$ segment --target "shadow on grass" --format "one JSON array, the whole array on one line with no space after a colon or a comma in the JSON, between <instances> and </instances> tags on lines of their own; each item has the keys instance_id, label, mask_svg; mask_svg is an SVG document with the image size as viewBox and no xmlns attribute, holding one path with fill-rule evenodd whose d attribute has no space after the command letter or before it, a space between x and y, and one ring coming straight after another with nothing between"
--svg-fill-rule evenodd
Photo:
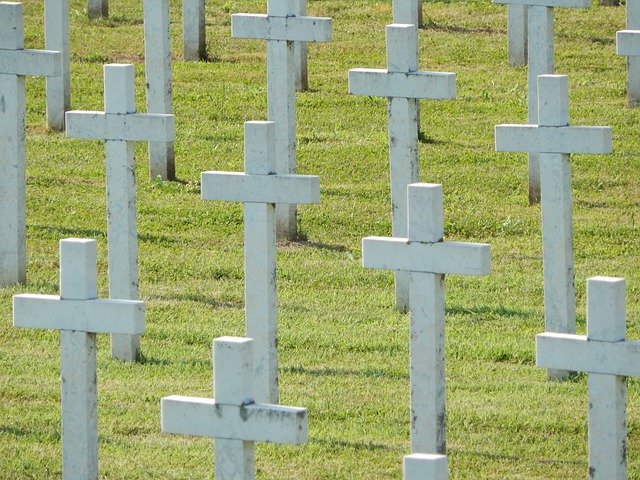
<instances>
[{"instance_id":1,"label":"shadow on grass","mask_svg":"<svg viewBox=\"0 0 640 480\"><path fill-rule=\"evenodd\" d=\"M244 300L230 301L221 301L207 295L194 293L192 294L182 294L160 295L153 295L145 296L145 301L154 301L152 300L163 301L172 303L179 302L190 302L197 303L217 308L244 309Z\"/></svg>"},{"instance_id":2,"label":"shadow on grass","mask_svg":"<svg viewBox=\"0 0 640 480\"><path fill-rule=\"evenodd\" d=\"M544 458L526 457L510 455L504 455L487 452L462 450L455 448L448 448L448 453L454 452L459 455L464 456L476 457L517 462L521 462L525 459L531 462L546 464L575 465L584 465L586 470L586 462L575 460L570 460L550 458Z\"/></svg>"},{"instance_id":3,"label":"shadow on grass","mask_svg":"<svg viewBox=\"0 0 640 480\"><path fill-rule=\"evenodd\" d=\"M28 225L29 228L37 231L44 232L52 236L56 235L62 238L68 238L72 237L77 238L91 238L95 239L100 238L106 238L106 233L104 230L92 229L70 228L57 226L35 225ZM157 244L181 244L184 242L181 239L169 237L164 235L138 234L138 240L143 242Z\"/></svg>"},{"instance_id":4,"label":"shadow on grass","mask_svg":"<svg viewBox=\"0 0 640 480\"><path fill-rule=\"evenodd\" d=\"M474 316L491 316L511 318L526 318L532 316L532 312L508 308L503 306L493 307L484 306L471 308L465 307L454 306L446 309L446 314Z\"/></svg>"},{"instance_id":5,"label":"shadow on grass","mask_svg":"<svg viewBox=\"0 0 640 480\"><path fill-rule=\"evenodd\" d=\"M343 245L337 245L327 244L319 242L311 242L306 240L306 235L302 234L297 240L293 241L279 241L277 245L282 248L290 250L294 250L298 248L312 248L322 250L337 252L344 252L348 251L347 247Z\"/></svg>"},{"instance_id":6,"label":"shadow on grass","mask_svg":"<svg viewBox=\"0 0 640 480\"><path fill-rule=\"evenodd\" d=\"M329 439L325 439L310 437L309 439L309 443L314 444L313 443L335 448L340 449L348 448L356 450L379 451L405 451L402 447L369 442L354 442Z\"/></svg>"},{"instance_id":7,"label":"shadow on grass","mask_svg":"<svg viewBox=\"0 0 640 480\"><path fill-rule=\"evenodd\" d=\"M295 373L323 377L321 376L334 377L357 376L367 378L385 378L406 380L410 379L408 373L406 374L386 371L382 369L369 368L357 369L341 369L325 367L321 368L311 368L300 366L282 367L283 373Z\"/></svg>"},{"instance_id":8,"label":"shadow on grass","mask_svg":"<svg viewBox=\"0 0 640 480\"><path fill-rule=\"evenodd\" d=\"M17 437L26 437L35 438L41 441L60 441L60 432L56 430L36 430L20 428L6 425L0 425L0 435L5 435Z\"/></svg>"}]
</instances>

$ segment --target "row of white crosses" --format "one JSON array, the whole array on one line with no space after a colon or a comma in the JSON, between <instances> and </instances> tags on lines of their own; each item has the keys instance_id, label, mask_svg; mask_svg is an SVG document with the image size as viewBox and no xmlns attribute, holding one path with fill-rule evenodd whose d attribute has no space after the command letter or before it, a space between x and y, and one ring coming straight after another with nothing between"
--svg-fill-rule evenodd
<instances>
[{"instance_id":1,"label":"row of white crosses","mask_svg":"<svg viewBox=\"0 0 640 480\"><path fill-rule=\"evenodd\" d=\"M249 38L267 40L267 119L275 123L276 174L294 174L296 170L296 113L295 92L296 88L295 73L294 42L328 42L331 38L331 19L318 17L296 16L296 0L267 0L267 15L249 14L232 14L232 37L237 38ZM277 226L276 230L278 238L293 240L297 238L296 204L277 204L276 209Z\"/></svg>"},{"instance_id":2,"label":"row of white crosses","mask_svg":"<svg viewBox=\"0 0 640 480\"><path fill-rule=\"evenodd\" d=\"M612 135L610 127L570 127L568 111L568 81L566 76L556 75L543 75L538 77L538 123L526 125L497 125L495 131L496 151L532 152L540 156L541 201L542 224L545 322L547 331L569 333L576 332L572 209L570 153L610 153L612 149ZM565 379L570 372L549 370L549 377L557 379Z\"/></svg>"}]
</instances>

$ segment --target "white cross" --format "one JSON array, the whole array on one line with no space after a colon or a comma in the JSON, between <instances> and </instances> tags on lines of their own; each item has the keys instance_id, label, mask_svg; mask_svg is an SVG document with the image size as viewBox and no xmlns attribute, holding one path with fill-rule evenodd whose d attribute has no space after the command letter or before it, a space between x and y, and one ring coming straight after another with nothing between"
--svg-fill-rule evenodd
<instances>
[{"instance_id":1,"label":"white cross","mask_svg":"<svg viewBox=\"0 0 640 480\"><path fill-rule=\"evenodd\" d=\"M588 8L592 0L493 0L495 3L502 4L527 5L526 17L528 45L527 49L528 67L528 123L533 124L538 124L537 76L554 73L554 7ZM540 166L537 154L529 153L529 201L531 204L540 202Z\"/></svg>"},{"instance_id":2,"label":"white cross","mask_svg":"<svg viewBox=\"0 0 640 480\"><path fill-rule=\"evenodd\" d=\"M393 0L392 4L393 24L410 24L415 25L418 29L421 25L422 21L422 0Z\"/></svg>"},{"instance_id":3,"label":"white cross","mask_svg":"<svg viewBox=\"0 0 640 480\"><path fill-rule=\"evenodd\" d=\"M66 136L72 138L105 140L106 148L107 223L109 289L110 298L138 299L138 274L135 177L134 170L134 141L163 142L172 141L174 137L174 115L135 113L134 94L134 65L104 65L105 112L71 111L66 113ZM135 361L139 353L139 336L128 336L112 335L112 357L127 361Z\"/></svg>"},{"instance_id":4,"label":"white cross","mask_svg":"<svg viewBox=\"0 0 640 480\"><path fill-rule=\"evenodd\" d=\"M267 39L267 98L268 120L276 122L276 148L277 162L276 173L281 174L293 174L296 170L296 118L295 95L295 67L293 42L328 42L331 38L331 19L318 17L296 16L296 0L268 0L266 15L244 14L232 14L232 37L237 38ZM277 237L293 240L297 237L296 208L295 204L277 205Z\"/></svg>"},{"instance_id":5,"label":"white cross","mask_svg":"<svg viewBox=\"0 0 640 480\"><path fill-rule=\"evenodd\" d=\"M448 477L448 460L445 455L435 454L418 454L405 455L403 462L403 480L446 480Z\"/></svg>"},{"instance_id":6,"label":"white cross","mask_svg":"<svg viewBox=\"0 0 640 480\"><path fill-rule=\"evenodd\" d=\"M98 478L98 450L96 380L96 333L141 334L144 330L144 303L140 301L97 299L96 280L96 241L84 239L65 239L60 242L60 296L24 294L13 296L13 323L15 327L60 330L61 358L61 404L63 459L63 476L64 480Z\"/></svg>"},{"instance_id":7,"label":"white cross","mask_svg":"<svg viewBox=\"0 0 640 480\"><path fill-rule=\"evenodd\" d=\"M629 106L635 107L640 105L640 0L627 0L626 5L626 30L621 30L616 33L616 50L618 55L627 56L627 98Z\"/></svg>"},{"instance_id":8,"label":"white cross","mask_svg":"<svg viewBox=\"0 0 640 480\"><path fill-rule=\"evenodd\" d=\"M207 59L206 44L206 35L205 28L206 24L205 11L205 0L182 0L182 7L183 46L183 59L186 61L197 61Z\"/></svg>"},{"instance_id":9,"label":"white cross","mask_svg":"<svg viewBox=\"0 0 640 480\"><path fill-rule=\"evenodd\" d=\"M203 200L220 200L244 202L245 220L244 244L245 250L245 319L247 336L253 338L255 343L255 376L256 400L260 402L277 403L278 396L277 377L278 358L277 353L276 245L275 203L320 203L319 180L318 176L286 175L276 174L275 127L274 122L246 122L245 127L245 173L219 172L203 172L201 176L201 191Z\"/></svg>"},{"instance_id":10,"label":"white cross","mask_svg":"<svg viewBox=\"0 0 640 480\"><path fill-rule=\"evenodd\" d=\"M362 240L362 257L364 267L410 272L410 320L411 324L410 347L411 453L435 453L444 454L446 449L445 432L445 380L444 323L445 319L444 302L444 274L485 275L490 272L490 246L486 244L443 242L443 186L434 184L412 184L407 187L408 205L408 238L367 237Z\"/></svg>"},{"instance_id":11,"label":"white cross","mask_svg":"<svg viewBox=\"0 0 640 480\"><path fill-rule=\"evenodd\" d=\"M89 19L108 18L108 14L109 10L108 7L108 0L87 0L87 14Z\"/></svg>"},{"instance_id":12,"label":"white cross","mask_svg":"<svg viewBox=\"0 0 640 480\"><path fill-rule=\"evenodd\" d=\"M303 408L281 406L254 402L253 389L253 373L252 338L221 337L214 341L214 399L179 396L171 396L161 399L161 413L162 431L168 433L213 437L215 450L215 480L251 480L255 479L254 442L269 442L281 444L301 444L307 441L308 429L307 410Z\"/></svg>"},{"instance_id":13,"label":"white cross","mask_svg":"<svg viewBox=\"0 0 640 480\"><path fill-rule=\"evenodd\" d=\"M71 100L70 89L70 43L69 20L69 0L44 0L44 7L45 49L60 52L62 59L62 70L60 76L46 78L46 111L48 127L54 131L64 131L64 113L70 109Z\"/></svg>"},{"instance_id":14,"label":"white cross","mask_svg":"<svg viewBox=\"0 0 640 480\"><path fill-rule=\"evenodd\" d=\"M587 336L546 332L536 336L536 365L543 368L564 369L588 373L589 418L588 432L589 452L589 478L593 480L627 480L626 453L626 376L640 377L640 342L625 341L626 318L625 309L625 280L621 278L594 277L587 280Z\"/></svg>"},{"instance_id":15,"label":"white cross","mask_svg":"<svg viewBox=\"0 0 640 480\"><path fill-rule=\"evenodd\" d=\"M610 153L612 148L612 136L610 127L570 127L568 112L568 81L566 76L554 75L543 75L538 78L539 125L497 125L495 131L496 151L511 151L535 153L539 155L540 165L543 254L545 323L547 331L575 333L575 298L570 158L570 153ZM570 372L549 371L550 378L564 379Z\"/></svg>"},{"instance_id":16,"label":"white cross","mask_svg":"<svg viewBox=\"0 0 640 480\"><path fill-rule=\"evenodd\" d=\"M507 4L507 31L508 61L511 66L521 66L527 64L527 44L528 40L527 33L527 5Z\"/></svg>"},{"instance_id":17,"label":"white cross","mask_svg":"<svg viewBox=\"0 0 640 480\"><path fill-rule=\"evenodd\" d=\"M147 111L150 113L173 114L172 88L170 34L169 0L144 0L145 63L146 83L146 97ZM158 177L164 180L175 180L175 164L174 141L149 142L149 175L152 180Z\"/></svg>"},{"instance_id":18,"label":"white cross","mask_svg":"<svg viewBox=\"0 0 640 480\"><path fill-rule=\"evenodd\" d=\"M25 125L26 109L25 76L60 76L63 68L60 52L24 49L23 20L23 6L19 3L0 2L0 193L0 217L2 221L0 232L0 287L26 281L26 159L25 148L26 138Z\"/></svg>"},{"instance_id":19,"label":"white cross","mask_svg":"<svg viewBox=\"0 0 640 480\"><path fill-rule=\"evenodd\" d=\"M349 94L388 97L388 124L392 217L392 236L405 237L407 233L407 219L406 186L419 180L418 147L419 99L451 99L456 97L456 78L454 73L426 72L418 72L418 40L416 26L407 24L391 24L386 27L387 69L353 69L349 71ZM409 292L407 272L397 272L395 276L397 308L402 311L407 310Z\"/></svg>"}]
</instances>

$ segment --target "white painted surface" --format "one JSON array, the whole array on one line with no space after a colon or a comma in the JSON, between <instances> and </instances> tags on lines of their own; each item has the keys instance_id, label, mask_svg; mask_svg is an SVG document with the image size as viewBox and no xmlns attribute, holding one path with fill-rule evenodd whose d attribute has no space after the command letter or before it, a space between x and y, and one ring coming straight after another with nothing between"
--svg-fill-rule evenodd
<instances>
[{"instance_id":1,"label":"white painted surface","mask_svg":"<svg viewBox=\"0 0 640 480\"><path fill-rule=\"evenodd\" d=\"M183 57L185 61L195 61L202 60L207 58L206 45L206 36L205 27L206 23L205 14L205 0L182 0L183 52Z\"/></svg>"},{"instance_id":2,"label":"white painted surface","mask_svg":"<svg viewBox=\"0 0 640 480\"><path fill-rule=\"evenodd\" d=\"M527 36L527 6L523 5L507 4L507 35L508 61L511 66L522 66L527 64L527 45L528 41Z\"/></svg>"},{"instance_id":3,"label":"white painted surface","mask_svg":"<svg viewBox=\"0 0 640 480\"><path fill-rule=\"evenodd\" d=\"M296 74L296 91L308 91L308 46L307 42L294 42L294 70ZM295 17L303 17L307 15L307 0L296 0L295 9Z\"/></svg>"},{"instance_id":4,"label":"white painted surface","mask_svg":"<svg viewBox=\"0 0 640 480\"><path fill-rule=\"evenodd\" d=\"M293 16L281 17L275 17L262 14L248 14L241 13L232 15L232 37L237 38L248 38L268 40L294 41L299 42L329 42L332 38L332 22L330 18L320 17L297 17Z\"/></svg>"},{"instance_id":5,"label":"white painted surface","mask_svg":"<svg viewBox=\"0 0 640 480\"><path fill-rule=\"evenodd\" d=\"M174 116L166 114L130 113L126 115L117 114L113 112L71 111L66 113L67 119L66 135L71 138L112 140L119 141L149 141L154 142L173 141L175 132L175 125Z\"/></svg>"},{"instance_id":6,"label":"white painted surface","mask_svg":"<svg viewBox=\"0 0 640 480\"><path fill-rule=\"evenodd\" d=\"M372 69L357 68L349 70L349 94L358 95L407 98L434 99L452 99L456 96L455 82L456 78L454 73L438 72L416 72L411 74L396 72L389 72L383 69Z\"/></svg>"},{"instance_id":7,"label":"white painted surface","mask_svg":"<svg viewBox=\"0 0 640 480\"><path fill-rule=\"evenodd\" d=\"M64 131L64 113L71 108L70 80L70 55L69 22L69 0L44 0L45 49L52 51L57 51L61 53L62 61L62 71L60 76L46 78L46 105L47 123L49 128L56 131Z\"/></svg>"},{"instance_id":8,"label":"white painted surface","mask_svg":"<svg viewBox=\"0 0 640 480\"><path fill-rule=\"evenodd\" d=\"M403 460L403 467L404 473L403 480L446 480L448 477L448 460L445 455L433 454L418 454L406 455Z\"/></svg>"}]
</instances>

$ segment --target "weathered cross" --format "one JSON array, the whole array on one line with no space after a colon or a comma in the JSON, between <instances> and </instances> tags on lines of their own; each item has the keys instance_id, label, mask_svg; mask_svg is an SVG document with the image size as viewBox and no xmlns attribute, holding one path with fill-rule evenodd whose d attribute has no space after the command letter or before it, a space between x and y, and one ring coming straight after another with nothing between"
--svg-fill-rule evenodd
<instances>
[{"instance_id":1,"label":"weathered cross","mask_svg":"<svg viewBox=\"0 0 640 480\"><path fill-rule=\"evenodd\" d=\"M2 221L0 232L0 287L26 281L26 157L25 150L26 136L25 127L26 107L25 76L60 76L63 68L60 52L24 49L23 18L23 6L19 3L0 2L0 193L0 217Z\"/></svg>"},{"instance_id":2,"label":"weathered cross","mask_svg":"<svg viewBox=\"0 0 640 480\"><path fill-rule=\"evenodd\" d=\"M284 175L276 174L275 127L274 122L246 122L245 127L245 173L217 172L203 172L201 176L201 191L203 200L220 200L244 202L245 220L244 244L245 250L245 319L247 336L254 339L256 360L254 378L256 400L260 402L277 403L278 387L276 268L276 233L275 203L320 203L319 180L318 176Z\"/></svg>"},{"instance_id":3,"label":"weathered cross","mask_svg":"<svg viewBox=\"0 0 640 480\"><path fill-rule=\"evenodd\" d=\"M626 449L627 436L626 425L626 377L640 377L640 342L625 341L626 318L625 311L625 280L621 278L594 277L587 280L587 336L546 332L536 336L536 365L540 367L588 372L588 398L589 410L588 431L589 453L589 478L593 480L627 480Z\"/></svg>"},{"instance_id":4,"label":"weathered cross","mask_svg":"<svg viewBox=\"0 0 640 480\"><path fill-rule=\"evenodd\" d=\"M13 325L17 327L60 330L61 360L61 399L63 470L63 479L98 479L97 390L96 377L96 333L139 334L144 331L144 303L140 301L97 299L96 280L96 240L76 239L65 239L60 242L60 296L24 294L13 296Z\"/></svg>"},{"instance_id":5,"label":"weathered cross","mask_svg":"<svg viewBox=\"0 0 640 480\"><path fill-rule=\"evenodd\" d=\"M527 5L519 4L507 4L507 35L508 61L511 66L521 66L527 64L527 44L528 40L527 31Z\"/></svg>"},{"instance_id":6,"label":"weathered cross","mask_svg":"<svg viewBox=\"0 0 640 480\"><path fill-rule=\"evenodd\" d=\"M418 129L419 117L418 113L419 99L453 99L456 94L456 78L454 73L426 72L418 72L418 40L416 26L407 24L391 24L386 27L387 59L387 69L353 69L349 71L349 94L388 97L388 126L392 214L392 236L405 237L407 233L407 221L406 186L419 180L418 157ZM395 272L396 306L401 311L407 310L409 291L407 272Z\"/></svg>"},{"instance_id":7,"label":"weathered cross","mask_svg":"<svg viewBox=\"0 0 640 480\"><path fill-rule=\"evenodd\" d=\"M70 42L69 19L69 0L44 0L44 10L45 47L47 50L60 51L62 59L62 68L61 75L53 77L46 77L46 110L48 127L52 130L59 131L64 131L64 113L70 109L71 102L70 85Z\"/></svg>"},{"instance_id":8,"label":"weathered cross","mask_svg":"<svg viewBox=\"0 0 640 480\"><path fill-rule=\"evenodd\" d=\"M496 151L513 151L535 153L539 155L540 165L543 255L545 327L548 332L575 333L575 299L571 184L570 153L609 153L612 149L612 136L610 127L570 127L568 112L568 81L566 76L554 75L543 75L538 78L539 125L497 125L495 131ZM560 371L549 371L550 378L561 379L566 378L570 372Z\"/></svg>"},{"instance_id":9,"label":"weathered cross","mask_svg":"<svg viewBox=\"0 0 640 480\"><path fill-rule=\"evenodd\" d=\"M435 454L429 454L415 453L417 454L406 455L403 460L403 480L446 480L448 477L448 460L445 455Z\"/></svg>"},{"instance_id":10,"label":"weathered cross","mask_svg":"<svg viewBox=\"0 0 640 480\"><path fill-rule=\"evenodd\" d=\"M528 43L527 53L528 61L528 123L537 125L538 119L537 80L538 75L553 74L554 68L554 7L564 7L587 8L591 5L591 0L492 0L496 3L504 4L527 5L527 10L526 14ZM540 202L540 165L537 153L531 152L529 156L529 202L532 204Z\"/></svg>"},{"instance_id":11,"label":"weathered cross","mask_svg":"<svg viewBox=\"0 0 640 480\"><path fill-rule=\"evenodd\" d=\"M134 65L104 65L105 101L105 112L73 111L66 113L66 136L72 138L106 140L107 235L108 250L109 294L111 298L138 299L138 275L135 177L134 168L134 141L160 142L172 141L174 137L174 115L135 113L134 96ZM135 361L139 353L140 345L139 336L112 335L112 357L127 361Z\"/></svg>"},{"instance_id":12,"label":"weathered cross","mask_svg":"<svg viewBox=\"0 0 640 480\"><path fill-rule=\"evenodd\" d=\"M87 0L87 13L89 19L108 18L109 15L108 0Z\"/></svg>"},{"instance_id":13,"label":"weathered cross","mask_svg":"<svg viewBox=\"0 0 640 480\"><path fill-rule=\"evenodd\" d=\"M206 35L205 0L182 0L182 7L183 48L183 59L186 61L197 61L207 59L206 44Z\"/></svg>"},{"instance_id":14,"label":"weathered cross","mask_svg":"<svg viewBox=\"0 0 640 480\"><path fill-rule=\"evenodd\" d=\"M362 257L364 267L409 272L410 294L410 363L411 453L435 453L444 454L446 449L445 430L445 368L444 335L445 318L444 303L444 274L485 275L490 272L490 246L486 244L443 242L443 186L434 184L412 184L407 187L408 205L408 238L367 237L362 240Z\"/></svg>"},{"instance_id":15,"label":"weathered cross","mask_svg":"<svg viewBox=\"0 0 640 480\"><path fill-rule=\"evenodd\" d=\"M162 431L168 433L213 437L215 450L215 480L251 480L255 478L255 465L254 442L268 442L282 444L301 444L306 442L308 429L307 410L303 408L281 406L255 402L253 392L253 373L252 338L221 337L214 341L214 399L179 396L171 396L161 399L161 415Z\"/></svg>"},{"instance_id":16,"label":"weathered cross","mask_svg":"<svg viewBox=\"0 0 640 480\"><path fill-rule=\"evenodd\" d=\"M393 24L410 24L414 25L418 28L422 26L422 0L393 0L392 5Z\"/></svg>"},{"instance_id":17,"label":"weathered cross","mask_svg":"<svg viewBox=\"0 0 640 480\"><path fill-rule=\"evenodd\" d=\"M146 104L148 113L173 114L172 88L170 30L169 0L144 0L145 71L146 75ZM175 180L175 162L174 143L171 139L163 142L150 142L148 150L149 160L149 173L151 180L159 177L164 180Z\"/></svg>"},{"instance_id":18,"label":"weathered cross","mask_svg":"<svg viewBox=\"0 0 640 480\"><path fill-rule=\"evenodd\" d=\"M640 0L627 0L626 5L626 30L616 32L616 50L618 55L627 56L627 98L629 106L635 107L640 105Z\"/></svg>"},{"instance_id":19,"label":"weathered cross","mask_svg":"<svg viewBox=\"0 0 640 480\"><path fill-rule=\"evenodd\" d=\"M328 42L331 38L331 19L305 16L295 16L296 10L295 0L267 0L267 15L241 14L232 14L232 36L236 38L254 38L267 40L267 96L268 120L276 122L276 146L277 164L275 172L279 174L293 174L296 170L296 117L295 94L295 65L293 51L293 42ZM297 235L296 204L283 204L277 206L277 238L295 239Z\"/></svg>"}]
</instances>

